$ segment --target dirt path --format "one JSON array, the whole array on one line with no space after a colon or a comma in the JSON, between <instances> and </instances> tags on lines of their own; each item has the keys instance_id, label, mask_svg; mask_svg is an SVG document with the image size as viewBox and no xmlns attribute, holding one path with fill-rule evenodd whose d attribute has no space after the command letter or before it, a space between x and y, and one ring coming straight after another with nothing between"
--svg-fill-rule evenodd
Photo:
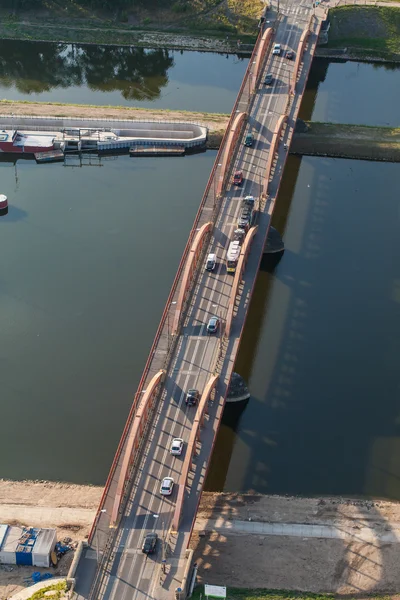
<instances>
[{"instance_id":1,"label":"dirt path","mask_svg":"<svg viewBox=\"0 0 400 600\"><path fill-rule=\"evenodd\" d=\"M200 580L209 583L238 587L295 590L364 596L368 594L392 594L400 589L400 573L398 567L400 556L400 504L387 502L336 498L312 499L250 495L204 493L201 501L192 542L195 549L194 561L198 563ZM270 533L259 533L263 523ZM258 532L249 534L244 531L247 527ZM237 524L236 530L227 530L233 523ZM332 538L326 537L328 529L332 531ZM286 535L291 528L294 533Z\"/></svg>"},{"instance_id":2,"label":"dirt path","mask_svg":"<svg viewBox=\"0 0 400 600\"><path fill-rule=\"evenodd\" d=\"M46 528L57 528L57 539L61 541L65 538L71 538L73 546L87 537L99 503L103 488L92 486L85 486L51 482L12 481L0 480L0 523L19 526L30 526ZM48 569L42 569L35 567L27 567L0 565L0 600L3 600L27 586L26 579L31 577L33 571L48 571ZM73 557L73 552L68 552L61 560L56 569L50 570L54 576L62 576L66 575Z\"/></svg>"},{"instance_id":3,"label":"dirt path","mask_svg":"<svg viewBox=\"0 0 400 600\"><path fill-rule=\"evenodd\" d=\"M0 114L5 115L55 116L60 117L91 117L95 114L96 118L148 120L186 121L195 122L206 126L212 134L226 128L229 119L229 115L197 112L148 109L118 106L117 107L53 103L16 102L0 100Z\"/></svg>"}]
</instances>

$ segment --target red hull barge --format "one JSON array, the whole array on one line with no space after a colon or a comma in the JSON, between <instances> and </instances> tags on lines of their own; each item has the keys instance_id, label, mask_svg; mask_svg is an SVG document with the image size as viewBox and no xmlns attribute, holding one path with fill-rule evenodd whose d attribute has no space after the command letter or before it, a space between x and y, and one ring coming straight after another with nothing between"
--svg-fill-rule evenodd
<instances>
[{"instance_id":1,"label":"red hull barge","mask_svg":"<svg viewBox=\"0 0 400 600\"><path fill-rule=\"evenodd\" d=\"M7 153L30 154L47 151L54 150L54 136L34 133L21 133L17 131L8 131L4 130L0 132L0 152Z\"/></svg>"}]
</instances>

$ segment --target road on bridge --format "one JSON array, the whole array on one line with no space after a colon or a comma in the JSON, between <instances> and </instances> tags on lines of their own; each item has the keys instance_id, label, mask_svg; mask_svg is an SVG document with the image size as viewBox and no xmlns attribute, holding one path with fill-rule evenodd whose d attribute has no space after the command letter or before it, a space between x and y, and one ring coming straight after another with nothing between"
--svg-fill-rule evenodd
<instances>
[{"instance_id":1,"label":"road on bridge","mask_svg":"<svg viewBox=\"0 0 400 600\"><path fill-rule=\"evenodd\" d=\"M202 443L188 482L189 490L185 497L181 523L178 532L170 531L176 502L176 487L171 496L161 496L160 487L162 477L171 476L178 484L185 455L186 444L182 456L173 456L170 452L171 440L176 437L183 438L187 445L197 408L185 405L185 396L188 388L197 388L201 393L214 371L222 340L222 333L232 289L233 277L226 273L225 258L228 245L236 228L241 206L241 199L246 195L260 196L272 137L277 123L287 108L289 86L295 63L284 58L284 52L289 49L296 53L301 35L308 25L312 11L311 0L281 2L281 14L273 42L282 44L282 56L269 55L266 59L260 86L256 89L246 130L252 129L255 139L253 147L248 148L241 144L232 167L243 171L244 179L242 186L228 185L207 252L216 252L218 263L214 272L202 271L198 279L169 370L166 376L162 394L139 464L126 510L119 527L111 565L104 574L95 597L107 600L160 600L174 597L174 591L181 583L186 560L185 553L223 408L226 391L236 356L245 319L265 240L260 234L255 237L245 271L243 289L229 339L224 348L225 356L214 400L210 404L208 417L201 437ZM269 198L258 217L259 231L267 231L286 158L286 148L280 143L277 163L269 188ZM143 536L150 531L157 533L160 538L156 554L147 556L141 552ZM293 132L293 115L297 114L302 95L295 94L291 105L286 137ZM312 58L309 43L305 54L299 89L303 90ZM215 315L221 319L222 325L217 335L208 335L206 329L209 318ZM265 87L262 82L266 73L273 73L273 84ZM238 107L239 111L248 109L245 105Z\"/></svg>"}]
</instances>

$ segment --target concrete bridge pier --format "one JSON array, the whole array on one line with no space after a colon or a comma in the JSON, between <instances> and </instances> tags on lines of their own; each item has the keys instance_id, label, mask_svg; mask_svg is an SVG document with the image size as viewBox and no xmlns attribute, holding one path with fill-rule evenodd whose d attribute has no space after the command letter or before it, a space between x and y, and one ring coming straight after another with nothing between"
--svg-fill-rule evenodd
<instances>
[{"instance_id":1,"label":"concrete bridge pier","mask_svg":"<svg viewBox=\"0 0 400 600\"><path fill-rule=\"evenodd\" d=\"M244 379L237 373L233 371L228 391L226 401L228 403L235 403L247 401L250 397L250 393L246 383Z\"/></svg>"},{"instance_id":2,"label":"concrete bridge pier","mask_svg":"<svg viewBox=\"0 0 400 600\"><path fill-rule=\"evenodd\" d=\"M284 251L284 243L282 238L279 232L275 228L271 226L268 233L267 240L265 244L264 251L264 255L268 254L272 254L279 253Z\"/></svg>"}]
</instances>

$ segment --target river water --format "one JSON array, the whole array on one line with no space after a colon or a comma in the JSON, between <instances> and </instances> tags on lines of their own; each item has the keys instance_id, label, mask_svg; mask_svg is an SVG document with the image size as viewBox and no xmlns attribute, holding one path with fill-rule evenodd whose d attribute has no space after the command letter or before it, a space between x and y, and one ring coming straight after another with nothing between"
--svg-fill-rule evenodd
<instances>
[{"instance_id":1,"label":"river water","mask_svg":"<svg viewBox=\"0 0 400 600\"><path fill-rule=\"evenodd\" d=\"M266 260L257 281L236 369L247 379L252 396L246 407L227 407L213 457L207 484L207 489L232 491L252 489L262 493L317 495L370 495L400 500L400 198L400 165L344 160L289 157L272 224L283 234L286 250L275 270Z\"/></svg>"},{"instance_id":2,"label":"river water","mask_svg":"<svg viewBox=\"0 0 400 600\"><path fill-rule=\"evenodd\" d=\"M0 220L0 272L1 405L0 468L1 477L51 479L102 484L105 479L193 219L215 156L214 151L184 158L140 159L125 157L72 167L0 162L1 191L10 197L10 213ZM256 285L237 368L248 381L252 396L247 406L226 409L207 482L208 490L249 490L272 493L374 495L400 499L399 335L400 287L399 265L400 165L327 159L289 158L273 223L284 236L286 251L276 268L264 260ZM6 59L0 52L2 96L45 100L144 105L230 112L246 63L218 55L156 51L157 55L142 55L137 80L126 82L127 56L107 79L101 59L90 61L85 49L78 60L79 47L45 44L36 57L19 41ZM335 85L347 80L335 68L354 69L354 63L316 63L311 74L310 91L302 108L303 117L375 124L380 122L371 82L376 73L391 74L381 66L362 65L353 100L344 93L333 101ZM366 90L369 76L370 95L364 95L363 117L353 112L357 89ZM397 125L395 106L383 95L385 120ZM148 97L140 96L139 89L154 89Z\"/></svg>"},{"instance_id":3,"label":"river water","mask_svg":"<svg viewBox=\"0 0 400 600\"><path fill-rule=\"evenodd\" d=\"M207 112L230 112L235 100L249 59L242 56L203 52L176 51L165 49L150 49L131 47L105 46L7 40L0 40L0 99L104 105L120 105Z\"/></svg>"},{"instance_id":4,"label":"river water","mask_svg":"<svg viewBox=\"0 0 400 600\"><path fill-rule=\"evenodd\" d=\"M161 316L164 305L215 157L215 151L181 158L137 159L122 155L115 160L102 160L102 166L66 167L60 164L36 165L34 161L18 161L17 166L0 161L1 191L7 193L10 203L9 215L0 218L0 286L1 394L0 477L13 479L36 478L100 484L104 482Z\"/></svg>"},{"instance_id":5,"label":"river water","mask_svg":"<svg viewBox=\"0 0 400 600\"><path fill-rule=\"evenodd\" d=\"M399 99L400 91L400 65L396 63L370 63L318 58L314 59L299 116L303 119L321 122L329 122L400 127Z\"/></svg>"}]
</instances>

